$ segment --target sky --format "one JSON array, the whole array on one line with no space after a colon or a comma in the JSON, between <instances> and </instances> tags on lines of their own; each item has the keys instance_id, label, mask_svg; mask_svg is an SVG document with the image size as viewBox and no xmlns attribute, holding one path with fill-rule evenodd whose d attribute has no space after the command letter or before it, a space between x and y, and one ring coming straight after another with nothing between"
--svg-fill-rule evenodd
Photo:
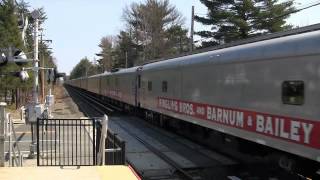
<instances>
[{"instance_id":1,"label":"sky","mask_svg":"<svg viewBox=\"0 0 320 180\"><path fill-rule=\"evenodd\" d=\"M112 35L117 35L120 30L124 29L124 21L122 20L122 16L124 8L134 2L140 2L145 0L60 0L24 0L31 5L30 10L42 7L44 8L48 18L43 26L45 37L43 38L53 40L53 43L49 46L53 48L53 55L57 60L58 70L69 74L72 69L82 58L87 57L91 60L95 57L95 53L99 53L100 49L98 45L102 37ZM185 17L185 27L190 29L191 15L191 8L193 4L195 7L195 14L200 15L206 14L207 10L205 6L201 4L199 0L170 0L171 4L176 6L177 10ZM296 26L305 26L320 23L320 6L317 6L292 15L287 22ZM297 7L299 7L310 4L314 2L320 2L315 0L295 0ZM195 31L199 31L205 28L207 28L196 22L195 27Z\"/></svg>"}]
</instances>

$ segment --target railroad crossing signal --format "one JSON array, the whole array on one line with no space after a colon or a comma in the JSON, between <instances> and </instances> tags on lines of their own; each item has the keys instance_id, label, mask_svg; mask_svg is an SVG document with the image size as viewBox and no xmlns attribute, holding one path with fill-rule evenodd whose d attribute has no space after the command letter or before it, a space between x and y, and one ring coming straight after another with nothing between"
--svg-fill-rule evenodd
<instances>
[{"instance_id":1,"label":"railroad crossing signal","mask_svg":"<svg viewBox=\"0 0 320 180\"><path fill-rule=\"evenodd\" d=\"M26 55L22 50L15 48L10 48L6 49L0 49L0 67L3 66L4 66L8 63L15 63L20 66L22 66L28 63L33 61L33 59L27 59Z\"/></svg>"},{"instance_id":2,"label":"railroad crossing signal","mask_svg":"<svg viewBox=\"0 0 320 180\"><path fill-rule=\"evenodd\" d=\"M0 67L3 66L4 66L8 63L16 63L18 66L22 66L28 63L29 62L34 61L31 59L27 59L26 55L22 50L15 48L9 48L7 49L0 49ZM28 80L29 78L29 74L24 70L23 70L19 72L12 72L7 74L9 75L19 77L23 82Z\"/></svg>"}]
</instances>

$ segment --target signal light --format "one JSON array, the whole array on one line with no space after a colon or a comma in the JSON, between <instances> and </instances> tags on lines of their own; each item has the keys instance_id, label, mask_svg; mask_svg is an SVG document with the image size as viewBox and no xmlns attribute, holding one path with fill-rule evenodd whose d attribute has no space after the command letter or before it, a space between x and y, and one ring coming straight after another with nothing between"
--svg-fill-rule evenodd
<instances>
[{"instance_id":1,"label":"signal light","mask_svg":"<svg viewBox=\"0 0 320 180\"><path fill-rule=\"evenodd\" d=\"M29 62L34 61L31 59L27 59L27 57L25 53L21 50L16 48L10 48L6 49L0 49L0 66L3 66L7 64L8 63L15 63L19 66L21 66L27 64Z\"/></svg>"},{"instance_id":2,"label":"signal light","mask_svg":"<svg viewBox=\"0 0 320 180\"><path fill-rule=\"evenodd\" d=\"M13 72L10 74L16 77L19 77L23 83L24 82L27 81L29 78L29 73L28 75L27 71L23 70L19 72Z\"/></svg>"},{"instance_id":3,"label":"signal light","mask_svg":"<svg viewBox=\"0 0 320 180\"><path fill-rule=\"evenodd\" d=\"M54 81L55 75L55 74L53 69L49 69L47 72L47 83L49 84Z\"/></svg>"},{"instance_id":4,"label":"signal light","mask_svg":"<svg viewBox=\"0 0 320 180\"><path fill-rule=\"evenodd\" d=\"M6 65L8 61L8 60L5 54L0 52L1 53L0 56L0 67Z\"/></svg>"},{"instance_id":5,"label":"signal light","mask_svg":"<svg viewBox=\"0 0 320 180\"><path fill-rule=\"evenodd\" d=\"M9 72L2 74L0 74L0 77L12 76L17 77L21 79L21 81L25 82L26 81L29 79L29 73L28 75L27 71L23 70L19 72Z\"/></svg>"},{"instance_id":6,"label":"signal light","mask_svg":"<svg viewBox=\"0 0 320 180\"><path fill-rule=\"evenodd\" d=\"M52 69L48 69L47 72L46 76L47 82L49 85L51 82L55 84L58 78L58 82L59 80L60 82L64 82L62 81L64 80L61 81L61 78L64 79L65 77L65 73L58 73L57 69L55 68Z\"/></svg>"},{"instance_id":7,"label":"signal light","mask_svg":"<svg viewBox=\"0 0 320 180\"><path fill-rule=\"evenodd\" d=\"M27 57L24 52L18 49L15 49L15 52L13 54L13 59L14 57L13 61L19 66L20 66L24 65L28 63L27 61L22 61L27 59Z\"/></svg>"},{"instance_id":8,"label":"signal light","mask_svg":"<svg viewBox=\"0 0 320 180\"><path fill-rule=\"evenodd\" d=\"M20 79L24 82L28 80L29 78L29 73L28 75L27 71L24 71L24 70L20 72L19 75Z\"/></svg>"}]
</instances>

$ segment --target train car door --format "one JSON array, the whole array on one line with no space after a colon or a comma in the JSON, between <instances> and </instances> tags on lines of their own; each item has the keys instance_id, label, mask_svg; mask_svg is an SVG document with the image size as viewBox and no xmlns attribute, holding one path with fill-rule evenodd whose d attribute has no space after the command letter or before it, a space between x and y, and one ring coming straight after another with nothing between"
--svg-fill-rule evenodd
<instances>
[{"instance_id":1,"label":"train car door","mask_svg":"<svg viewBox=\"0 0 320 180\"><path fill-rule=\"evenodd\" d=\"M99 76L98 79L98 93L101 98L102 93L101 86L101 82L102 76Z\"/></svg>"},{"instance_id":2,"label":"train car door","mask_svg":"<svg viewBox=\"0 0 320 180\"><path fill-rule=\"evenodd\" d=\"M135 87L135 105L136 107L140 107L140 99L141 83L141 73L142 67L139 67L137 70L136 80Z\"/></svg>"}]
</instances>

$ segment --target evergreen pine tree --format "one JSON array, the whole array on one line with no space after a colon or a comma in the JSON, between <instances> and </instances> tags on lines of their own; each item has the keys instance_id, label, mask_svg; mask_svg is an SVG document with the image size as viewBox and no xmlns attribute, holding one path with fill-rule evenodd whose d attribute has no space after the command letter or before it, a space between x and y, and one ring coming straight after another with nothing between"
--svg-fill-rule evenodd
<instances>
[{"instance_id":1,"label":"evergreen pine tree","mask_svg":"<svg viewBox=\"0 0 320 180\"><path fill-rule=\"evenodd\" d=\"M3 0L2 3L0 1L0 25L1 23L0 30L0 40L1 38L0 44L0 48L7 48L11 46L11 47L22 48L22 44L21 35L18 25L18 19L16 14L15 13L15 5L9 0Z\"/></svg>"},{"instance_id":2,"label":"evergreen pine tree","mask_svg":"<svg viewBox=\"0 0 320 180\"><path fill-rule=\"evenodd\" d=\"M206 17L195 16L195 20L205 25L212 25L211 31L201 31L196 33L206 39L211 38L210 41L204 42L202 46L210 46L225 43L258 35L262 33L277 32L291 27L285 25L286 23L285 19L289 17L288 13L294 10L293 1L288 1L283 3L279 3L279 0L199 0L209 9Z\"/></svg>"},{"instance_id":3,"label":"evergreen pine tree","mask_svg":"<svg viewBox=\"0 0 320 180\"><path fill-rule=\"evenodd\" d=\"M170 53L171 47L168 47L167 38L168 30L176 26L183 26L184 22L183 23L184 19L180 12L176 8L176 7L170 4L169 0L146 0L139 3L134 3L129 7L125 9L123 16L130 31L131 31L135 41L136 45L142 47L142 50L136 63L141 64L149 61L155 59L163 57Z\"/></svg>"},{"instance_id":4,"label":"evergreen pine tree","mask_svg":"<svg viewBox=\"0 0 320 180\"><path fill-rule=\"evenodd\" d=\"M90 72L90 69L92 69L92 64L86 56L85 58L81 59L79 63L74 67L70 74L70 79L76 79L74 78L84 77L92 75Z\"/></svg>"},{"instance_id":5,"label":"evergreen pine tree","mask_svg":"<svg viewBox=\"0 0 320 180\"><path fill-rule=\"evenodd\" d=\"M22 49L23 47L20 30L19 31L18 22L18 18L16 14L15 13L15 6L13 2L9 0L3 0L0 4L0 48L5 49L10 48L8 47L13 47ZM0 90L5 91L3 90L13 89L20 85L20 81L18 78L10 76L11 75L5 75L7 76L2 76L0 80ZM11 72L20 71L20 67L14 64L7 64L6 66L0 67L0 74L7 74Z\"/></svg>"},{"instance_id":6,"label":"evergreen pine tree","mask_svg":"<svg viewBox=\"0 0 320 180\"><path fill-rule=\"evenodd\" d=\"M116 66L114 67L119 68L125 68L127 64L127 67L131 67L134 66L134 61L137 59L138 55L137 53L140 48L142 48L135 44L133 39L130 35L130 34L124 31L120 31L119 35L117 37L118 40L117 45L115 48L115 54L117 58Z\"/></svg>"},{"instance_id":7,"label":"evergreen pine tree","mask_svg":"<svg viewBox=\"0 0 320 180\"><path fill-rule=\"evenodd\" d=\"M291 27L290 25L286 25L286 19L290 17L290 12L292 12L296 9L293 6L294 3L293 0L287 1L280 3L279 4L279 0L258 0L257 3L257 7L258 7L260 11L257 18L256 23L256 28L265 32L270 33L282 31L288 29L292 28Z\"/></svg>"}]
</instances>

